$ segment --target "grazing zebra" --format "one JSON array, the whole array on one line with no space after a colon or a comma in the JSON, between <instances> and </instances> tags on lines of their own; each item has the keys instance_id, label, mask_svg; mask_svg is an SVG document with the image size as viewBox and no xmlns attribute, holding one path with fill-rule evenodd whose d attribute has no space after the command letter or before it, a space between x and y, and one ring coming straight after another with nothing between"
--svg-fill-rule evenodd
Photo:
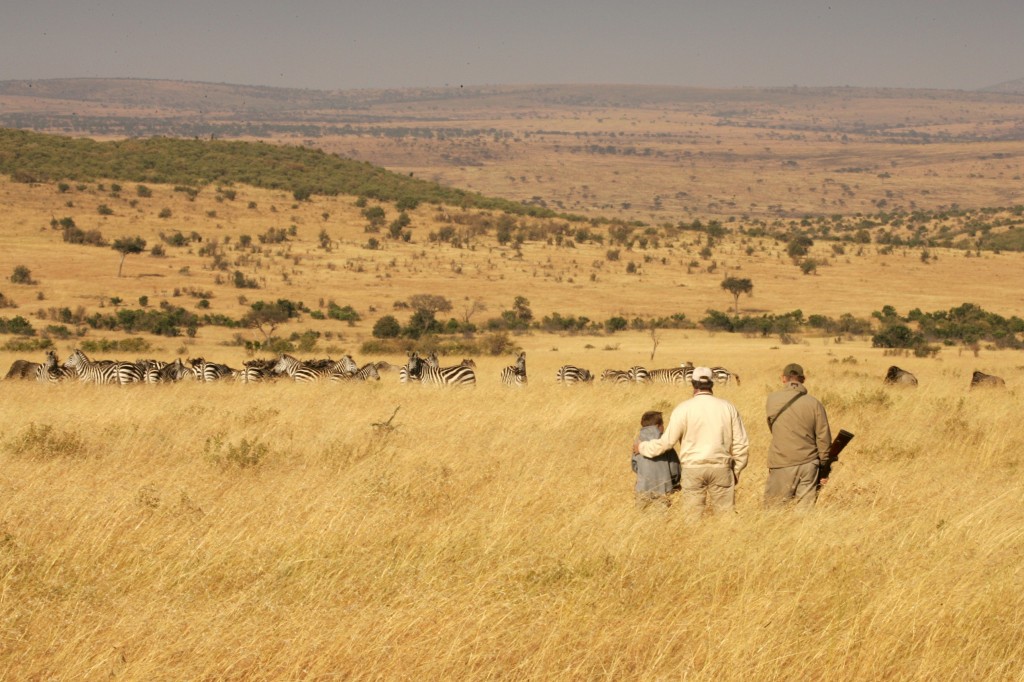
<instances>
[{"instance_id":1,"label":"grazing zebra","mask_svg":"<svg viewBox=\"0 0 1024 682\"><path fill-rule=\"evenodd\" d=\"M235 375L235 371L226 365L207 362L203 357L189 360L195 378L203 382L212 382L231 377Z\"/></svg>"},{"instance_id":2,"label":"grazing zebra","mask_svg":"<svg viewBox=\"0 0 1024 682\"><path fill-rule=\"evenodd\" d=\"M677 367L673 368L648 370L648 375L649 381L653 383L687 384L691 382L687 375L687 370L683 367ZM688 373L692 379L692 367Z\"/></svg>"},{"instance_id":3,"label":"grazing zebra","mask_svg":"<svg viewBox=\"0 0 1024 682\"><path fill-rule=\"evenodd\" d=\"M918 381L914 375L896 366L890 366L883 381L886 384L890 384L917 387Z\"/></svg>"},{"instance_id":4,"label":"grazing zebra","mask_svg":"<svg viewBox=\"0 0 1024 682\"><path fill-rule=\"evenodd\" d=\"M466 367L476 368L476 364L474 360L469 358L464 358L459 364ZM435 359L436 361L436 356Z\"/></svg>"},{"instance_id":5,"label":"grazing zebra","mask_svg":"<svg viewBox=\"0 0 1024 682\"><path fill-rule=\"evenodd\" d=\"M616 384L624 384L632 382L633 378L628 371L624 371L611 369L607 369L602 372L601 381Z\"/></svg>"},{"instance_id":6,"label":"grazing zebra","mask_svg":"<svg viewBox=\"0 0 1024 682\"><path fill-rule=\"evenodd\" d=\"M102 361L92 362L81 350L76 349L63 364L64 368L68 370L82 382L101 384L124 384L143 382L143 375L136 363L112 361Z\"/></svg>"},{"instance_id":7,"label":"grazing zebra","mask_svg":"<svg viewBox=\"0 0 1024 682\"><path fill-rule=\"evenodd\" d=\"M274 375L286 375L298 382L308 383L330 378L337 373L331 371L331 365L326 364L312 365L302 362L289 354L282 354L271 370Z\"/></svg>"},{"instance_id":8,"label":"grazing zebra","mask_svg":"<svg viewBox=\"0 0 1024 682\"><path fill-rule=\"evenodd\" d=\"M10 379L30 380L37 377L39 369L42 365L39 363L19 359L14 361L4 378L5 380Z\"/></svg>"},{"instance_id":9,"label":"grazing zebra","mask_svg":"<svg viewBox=\"0 0 1024 682\"><path fill-rule=\"evenodd\" d=\"M476 381L475 373L472 367L461 365L449 367L434 367L429 365L427 360L421 358L413 351L409 356L409 361L407 365L407 377L410 382L415 381L425 385L455 386L468 385L475 385Z\"/></svg>"},{"instance_id":10,"label":"grazing zebra","mask_svg":"<svg viewBox=\"0 0 1024 682\"><path fill-rule=\"evenodd\" d=\"M46 354L46 360L43 364L39 365L36 371L36 380L42 383L58 383L62 380L75 377L71 371L59 365L55 351L49 349Z\"/></svg>"},{"instance_id":11,"label":"grazing zebra","mask_svg":"<svg viewBox=\"0 0 1024 682\"><path fill-rule=\"evenodd\" d=\"M978 371L974 371L971 379L970 388L981 387L1005 387L1005 380L999 376L991 375Z\"/></svg>"},{"instance_id":12,"label":"grazing zebra","mask_svg":"<svg viewBox=\"0 0 1024 682\"><path fill-rule=\"evenodd\" d=\"M521 387L527 384L526 360L525 351L518 354L515 364L502 369L501 374L501 384Z\"/></svg>"},{"instance_id":13,"label":"grazing zebra","mask_svg":"<svg viewBox=\"0 0 1024 682\"><path fill-rule=\"evenodd\" d=\"M371 379L380 381L380 375L377 367L377 363L371 362L358 369L352 373L332 373L329 378L333 381L353 381L357 380L364 381Z\"/></svg>"},{"instance_id":14,"label":"grazing zebra","mask_svg":"<svg viewBox=\"0 0 1024 682\"><path fill-rule=\"evenodd\" d=\"M556 377L556 382L565 384L588 383L593 381L593 375L589 370L571 365L564 365L558 369Z\"/></svg>"},{"instance_id":15,"label":"grazing zebra","mask_svg":"<svg viewBox=\"0 0 1024 682\"><path fill-rule=\"evenodd\" d=\"M627 372L629 379L629 381L639 383L650 383L650 378L648 370L640 366L632 366Z\"/></svg>"}]
</instances>

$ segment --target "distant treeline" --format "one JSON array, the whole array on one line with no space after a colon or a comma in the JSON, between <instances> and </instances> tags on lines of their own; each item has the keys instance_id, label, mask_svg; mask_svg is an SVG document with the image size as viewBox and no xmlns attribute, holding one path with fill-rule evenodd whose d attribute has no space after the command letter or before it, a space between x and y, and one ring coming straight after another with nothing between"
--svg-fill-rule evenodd
<instances>
[{"instance_id":1,"label":"distant treeline","mask_svg":"<svg viewBox=\"0 0 1024 682\"><path fill-rule=\"evenodd\" d=\"M493 210L522 215L571 218L542 207L489 197L392 172L380 167L303 147L251 142L162 138L134 139L105 142L0 128L0 171L21 182L92 181L103 179L196 186L239 183L262 188L291 191L298 200L315 194L330 196L344 194L415 205L421 202Z\"/></svg>"}]
</instances>

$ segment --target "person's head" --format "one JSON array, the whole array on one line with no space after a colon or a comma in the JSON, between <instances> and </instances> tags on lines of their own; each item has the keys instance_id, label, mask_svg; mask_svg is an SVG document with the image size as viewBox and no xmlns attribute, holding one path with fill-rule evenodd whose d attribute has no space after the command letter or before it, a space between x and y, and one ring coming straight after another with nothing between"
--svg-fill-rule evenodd
<instances>
[{"instance_id":1,"label":"person's head","mask_svg":"<svg viewBox=\"0 0 1024 682\"><path fill-rule=\"evenodd\" d=\"M663 428L663 416L661 411L646 411L641 418L641 427L656 426L660 429Z\"/></svg>"},{"instance_id":2,"label":"person's head","mask_svg":"<svg viewBox=\"0 0 1024 682\"><path fill-rule=\"evenodd\" d=\"M705 391L709 392L713 390L714 382L714 376L710 368L704 367L696 367L693 371L691 378L691 382L695 390L700 391Z\"/></svg>"},{"instance_id":3,"label":"person's head","mask_svg":"<svg viewBox=\"0 0 1024 682\"><path fill-rule=\"evenodd\" d=\"M783 383L803 383L805 379L804 371L801 365L794 363L790 363L783 368L782 377Z\"/></svg>"}]
</instances>

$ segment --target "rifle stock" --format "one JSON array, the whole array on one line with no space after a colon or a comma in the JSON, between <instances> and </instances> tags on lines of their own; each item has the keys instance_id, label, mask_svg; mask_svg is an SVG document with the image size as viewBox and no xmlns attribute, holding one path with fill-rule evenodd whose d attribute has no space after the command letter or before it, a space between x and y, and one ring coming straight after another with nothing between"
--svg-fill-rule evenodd
<instances>
[{"instance_id":1,"label":"rifle stock","mask_svg":"<svg viewBox=\"0 0 1024 682\"><path fill-rule=\"evenodd\" d=\"M855 435L841 428L837 435L834 439L829 449L827 463L821 469L819 473L819 480L827 479L830 475L832 464L838 460L840 454Z\"/></svg>"}]
</instances>

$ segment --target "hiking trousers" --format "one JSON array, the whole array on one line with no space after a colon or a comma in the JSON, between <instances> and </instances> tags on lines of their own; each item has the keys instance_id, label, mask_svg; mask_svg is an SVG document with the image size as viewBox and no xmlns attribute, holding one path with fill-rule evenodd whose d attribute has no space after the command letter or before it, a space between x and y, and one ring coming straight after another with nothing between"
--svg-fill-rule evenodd
<instances>
[{"instance_id":1,"label":"hiking trousers","mask_svg":"<svg viewBox=\"0 0 1024 682\"><path fill-rule=\"evenodd\" d=\"M807 463L793 466L773 468L769 469L764 496L764 508L775 508L783 506L794 501L797 509L803 511L808 511L814 507L818 494L819 463L817 459Z\"/></svg>"}]
</instances>

